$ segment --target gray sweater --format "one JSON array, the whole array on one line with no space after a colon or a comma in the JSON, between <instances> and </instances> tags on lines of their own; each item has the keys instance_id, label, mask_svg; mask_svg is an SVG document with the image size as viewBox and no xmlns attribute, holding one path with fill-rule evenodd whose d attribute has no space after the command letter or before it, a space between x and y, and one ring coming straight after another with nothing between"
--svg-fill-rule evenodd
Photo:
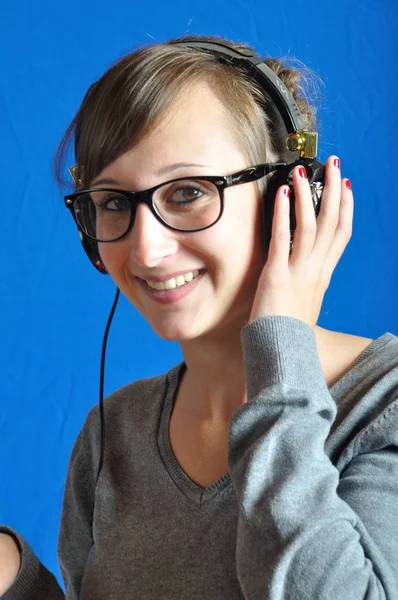
<instances>
[{"instance_id":1,"label":"gray sweater","mask_svg":"<svg viewBox=\"0 0 398 600\"><path fill-rule=\"evenodd\" d=\"M74 446L67 475L59 539L59 561L68 600L344 600L398 600L398 337L386 332L366 349L351 368L328 388L323 376L313 329L301 320L285 317L265 317L248 324L241 331L247 380L248 402L235 412L230 422L228 473L205 489L194 484L181 469L171 449L168 428L176 389L186 364L178 364L167 373L135 382L113 393L105 402L106 448L104 464L96 490L95 479L99 456L99 409L92 408ZM5 526L1 529L15 534L22 549L22 566L15 584L3 598L7 600L57 600L65 597L54 576L40 563L25 539Z\"/></svg>"}]
</instances>

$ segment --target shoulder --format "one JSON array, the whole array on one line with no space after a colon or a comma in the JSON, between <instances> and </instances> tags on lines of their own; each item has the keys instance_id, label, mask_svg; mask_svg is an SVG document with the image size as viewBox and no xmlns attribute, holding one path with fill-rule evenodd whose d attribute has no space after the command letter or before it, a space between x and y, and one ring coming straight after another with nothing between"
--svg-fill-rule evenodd
<instances>
[{"instance_id":1,"label":"shoulder","mask_svg":"<svg viewBox=\"0 0 398 600\"><path fill-rule=\"evenodd\" d=\"M334 458L345 456L344 461L361 453L392 446L398 447L398 337L388 332L374 340L343 334L346 339L340 338L344 345L341 355L345 354L341 373L335 382L329 386L329 390L337 406L337 414L326 446Z\"/></svg>"},{"instance_id":2,"label":"shoulder","mask_svg":"<svg viewBox=\"0 0 398 600\"><path fill-rule=\"evenodd\" d=\"M340 384L343 386L355 382L366 380L368 386L377 384L382 389L387 389L393 381L398 387L398 337L389 332L375 339L357 336L344 333L330 332L334 334L330 348L333 359L330 364L333 365L334 374L329 376L330 381L329 388L337 383L337 388ZM388 373L388 379L380 385L379 381L384 379Z\"/></svg>"},{"instance_id":3,"label":"shoulder","mask_svg":"<svg viewBox=\"0 0 398 600\"><path fill-rule=\"evenodd\" d=\"M329 387L333 385L359 360L363 353L368 350L375 340L372 339L325 329L318 327L319 336L317 341L325 379Z\"/></svg>"}]
</instances>

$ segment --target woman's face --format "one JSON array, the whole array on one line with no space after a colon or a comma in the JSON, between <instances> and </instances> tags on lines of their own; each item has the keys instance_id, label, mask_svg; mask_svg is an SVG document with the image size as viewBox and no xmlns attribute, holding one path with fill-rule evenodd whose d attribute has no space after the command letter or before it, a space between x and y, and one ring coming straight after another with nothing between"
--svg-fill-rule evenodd
<instances>
[{"instance_id":1,"label":"woman's face","mask_svg":"<svg viewBox=\"0 0 398 600\"><path fill-rule=\"evenodd\" d=\"M202 231L190 233L174 231L163 226L144 204L140 204L137 211L134 227L126 237L116 242L99 244L102 260L115 283L148 322L155 332L164 339L183 342L205 336L210 339L239 331L249 317L262 265L259 191L254 182L225 189L224 193L225 205L223 216L214 226ZM227 175L250 166L242 151L235 144L229 131L227 116L223 106L208 86L201 84L182 94L180 100L152 133L146 135L138 145L106 167L94 180L92 187L96 187L96 180L112 178L115 182L111 186L128 190L143 190L178 177L208 175ZM164 291L153 295L145 280L165 280L199 270L201 275L186 286L170 292ZM177 163L192 163L192 166L178 166Z\"/></svg>"}]
</instances>

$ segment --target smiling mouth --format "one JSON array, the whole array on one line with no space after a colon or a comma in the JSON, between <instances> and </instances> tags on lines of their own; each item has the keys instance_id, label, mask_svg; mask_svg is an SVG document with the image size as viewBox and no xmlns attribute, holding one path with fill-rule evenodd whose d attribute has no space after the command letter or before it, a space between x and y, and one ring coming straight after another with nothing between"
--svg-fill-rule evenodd
<instances>
[{"instance_id":1,"label":"smiling mouth","mask_svg":"<svg viewBox=\"0 0 398 600\"><path fill-rule=\"evenodd\" d=\"M196 270L194 271L188 272L183 275L179 275L164 281L143 280L150 288L155 290L162 291L167 291L182 287L186 285L198 277L204 270Z\"/></svg>"}]
</instances>

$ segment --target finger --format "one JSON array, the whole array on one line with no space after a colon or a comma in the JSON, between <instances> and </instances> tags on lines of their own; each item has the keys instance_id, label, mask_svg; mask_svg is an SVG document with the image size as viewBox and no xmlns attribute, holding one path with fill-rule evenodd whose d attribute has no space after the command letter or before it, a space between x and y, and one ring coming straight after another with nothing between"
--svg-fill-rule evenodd
<instances>
[{"instance_id":1,"label":"finger","mask_svg":"<svg viewBox=\"0 0 398 600\"><path fill-rule=\"evenodd\" d=\"M325 182L322 197L321 208L317 220L317 234L315 242L315 249L320 256L326 257L333 241L340 216L340 209L342 198L341 174L340 167L340 159L336 156L332 156L326 161L325 168Z\"/></svg>"},{"instance_id":2,"label":"finger","mask_svg":"<svg viewBox=\"0 0 398 600\"><path fill-rule=\"evenodd\" d=\"M341 257L352 235L354 207L354 201L351 186L351 182L347 179L343 179L340 186L341 192L341 199L338 222L333 239L324 264L325 271L332 273Z\"/></svg>"},{"instance_id":3,"label":"finger","mask_svg":"<svg viewBox=\"0 0 398 600\"><path fill-rule=\"evenodd\" d=\"M268 255L268 264L271 266L275 264L288 264L290 244L290 198L291 192L289 186L285 185L278 188L275 199L271 238Z\"/></svg>"},{"instance_id":4,"label":"finger","mask_svg":"<svg viewBox=\"0 0 398 600\"><path fill-rule=\"evenodd\" d=\"M293 171L293 181L295 197L295 204L296 226L294 237L294 245L291 257L292 263L299 259L303 259L309 256L313 249L316 233L316 220L312 202L311 193L306 170L304 166L298 166Z\"/></svg>"}]
</instances>

